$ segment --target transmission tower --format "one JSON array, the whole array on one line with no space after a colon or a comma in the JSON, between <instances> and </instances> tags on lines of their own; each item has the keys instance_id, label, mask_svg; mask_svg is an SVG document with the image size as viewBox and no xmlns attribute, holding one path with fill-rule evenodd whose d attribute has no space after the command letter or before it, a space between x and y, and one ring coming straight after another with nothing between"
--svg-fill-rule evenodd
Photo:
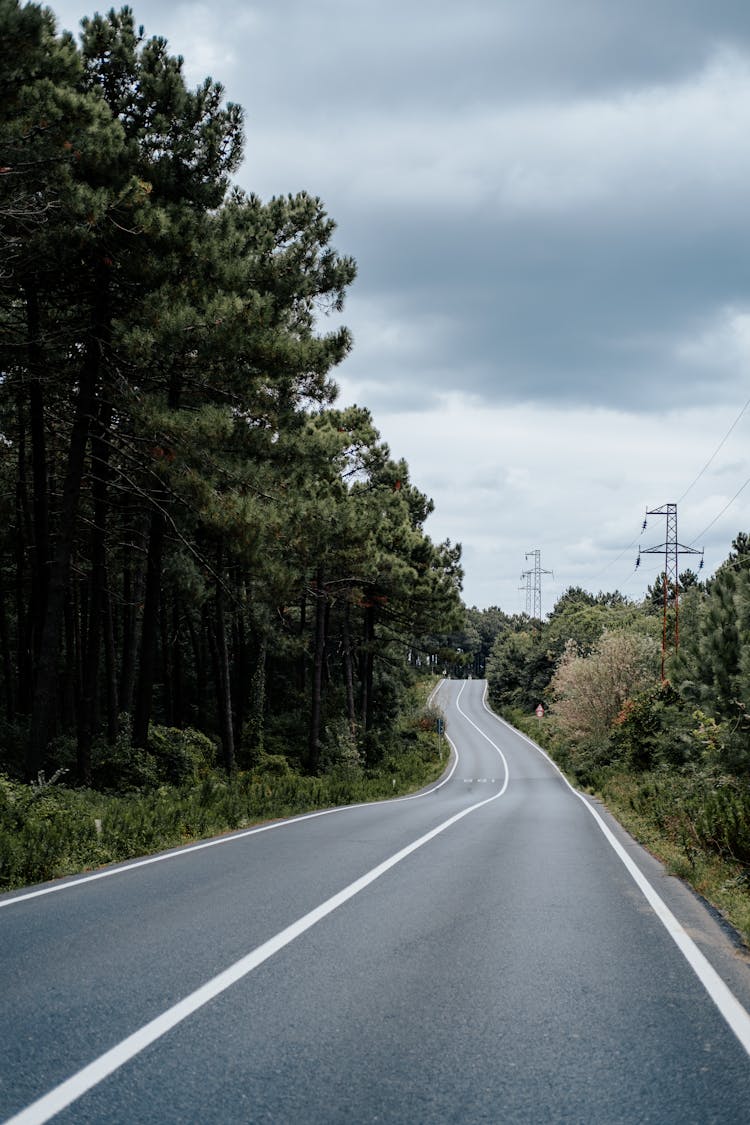
<instances>
[{"instance_id":1,"label":"transmission tower","mask_svg":"<svg viewBox=\"0 0 750 1125\"><path fill-rule=\"evenodd\" d=\"M551 574L554 572L541 569L540 553L540 548L526 553L526 559L533 558L534 562L533 571L531 572L532 578L532 609L530 615L533 619L541 620L542 615L541 610L541 578L542 574Z\"/></svg>"},{"instance_id":2,"label":"transmission tower","mask_svg":"<svg viewBox=\"0 0 750 1125\"><path fill-rule=\"evenodd\" d=\"M677 503L667 503L656 509L646 511L646 518L650 515L662 516L666 517L666 537L664 543L639 550L636 568L640 565L641 554L664 554L663 591L663 620L662 643L661 676L664 681L665 661L667 645L667 614L670 588L673 592L675 609L674 624L674 645L675 651L679 646L679 589L678 576L680 555L701 555L700 570L703 565L703 551L680 544L677 538ZM644 519L643 530L647 525L647 519Z\"/></svg>"},{"instance_id":3,"label":"transmission tower","mask_svg":"<svg viewBox=\"0 0 750 1125\"><path fill-rule=\"evenodd\" d=\"M533 588L532 584L533 570L526 570L521 572L521 581L525 583L518 589L525 592L525 612L528 617L532 617L533 603Z\"/></svg>"}]
</instances>

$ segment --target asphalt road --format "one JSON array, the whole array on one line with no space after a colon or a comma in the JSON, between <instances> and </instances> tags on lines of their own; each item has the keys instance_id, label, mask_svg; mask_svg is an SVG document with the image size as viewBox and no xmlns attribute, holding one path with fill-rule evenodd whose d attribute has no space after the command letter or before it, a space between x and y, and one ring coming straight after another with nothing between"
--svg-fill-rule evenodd
<instances>
[{"instance_id":1,"label":"asphalt road","mask_svg":"<svg viewBox=\"0 0 750 1125\"><path fill-rule=\"evenodd\" d=\"M625 835L606 813L576 795L540 751L485 710L480 681L444 683L439 693L456 753L450 774L437 789L414 798L308 816L168 854L151 863L122 865L92 879L68 880L1 897L0 1119L18 1122L196 1123L519 1122L742 1122L750 1120L750 970L745 956L701 903Z\"/></svg>"}]
</instances>

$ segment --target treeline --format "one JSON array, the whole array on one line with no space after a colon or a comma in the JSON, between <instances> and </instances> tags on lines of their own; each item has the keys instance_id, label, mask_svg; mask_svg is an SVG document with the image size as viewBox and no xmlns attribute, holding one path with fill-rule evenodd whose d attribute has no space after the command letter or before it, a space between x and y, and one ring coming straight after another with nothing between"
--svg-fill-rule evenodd
<instances>
[{"instance_id":1,"label":"treeline","mask_svg":"<svg viewBox=\"0 0 750 1125\"><path fill-rule=\"evenodd\" d=\"M427 636L451 628L460 610L460 548L432 543L422 528L433 504L410 482L407 464L393 461L366 408L336 409L332 372L352 347L346 327L319 328L324 314L340 311L356 265L331 246L334 225L318 199L304 193L264 202L231 186L243 147L243 113L210 78L192 91L163 39L145 37L128 8L84 20L80 43L57 31L50 11L0 0L0 451L0 769L18 778L66 767L79 783L116 786L140 753L180 755L202 743L173 734L187 728L212 736L226 771L251 765L261 754L284 753L309 774L337 755L376 759L396 721L410 661L417 664Z\"/></svg>"},{"instance_id":2,"label":"treeline","mask_svg":"<svg viewBox=\"0 0 750 1125\"><path fill-rule=\"evenodd\" d=\"M498 610L470 611L469 620L492 622L496 631L485 661L491 699L497 707L521 720L533 716L539 703L545 708L548 738L553 731L571 766L584 781L600 767L620 763L634 769L697 767L723 770L750 777L750 536L738 534L729 556L708 581L702 584L690 569L680 574L677 591L668 586L664 679L661 675L661 645L664 628L664 575L659 577L641 602L628 601L620 592L592 594L580 588L567 589L545 621L534 621L525 615L507 616ZM468 626L463 643L471 642Z\"/></svg>"}]
</instances>

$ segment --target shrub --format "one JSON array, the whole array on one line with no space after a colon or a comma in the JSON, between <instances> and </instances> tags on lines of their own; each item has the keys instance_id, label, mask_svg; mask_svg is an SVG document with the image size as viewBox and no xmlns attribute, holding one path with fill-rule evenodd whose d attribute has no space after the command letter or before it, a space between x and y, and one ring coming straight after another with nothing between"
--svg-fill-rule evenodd
<instances>
[{"instance_id":1,"label":"shrub","mask_svg":"<svg viewBox=\"0 0 750 1125\"><path fill-rule=\"evenodd\" d=\"M663 764L681 766L699 756L700 748L692 732L695 724L671 684L667 682L655 685L627 700L612 725L610 739L614 759L621 759L626 766L637 771L647 770Z\"/></svg>"},{"instance_id":2,"label":"shrub","mask_svg":"<svg viewBox=\"0 0 750 1125\"><path fill-rule=\"evenodd\" d=\"M256 760L253 769L253 773L263 775L279 777L283 777L293 775L293 770L287 758L282 754L277 754L261 753L256 756Z\"/></svg>"},{"instance_id":3,"label":"shrub","mask_svg":"<svg viewBox=\"0 0 750 1125\"><path fill-rule=\"evenodd\" d=\"M363 770L363 763L355 735L347 719L341 719L326 726L323 746L320 757L321 772L349 778L361 777Z\"/></svg>"},{"instance_id":4,"label":"shrub","mask_svg":"<svg viewBox=\"0 0 750 1125\"><path fill-rule=\"evenodd\" d=\"M580 656L574 644L567 646L551 681L551 691L554 698L553 712L561 730L574 742L590 746L606 742L612 724L629 698L652 685L655 679L657 646L652 638L620 631L604 632L589 656Z\"/></svg>"},{"instance_id":5,"label":"shrub","mask_svg":"<svg viewBox=\"0 0 750 1125\"><path fill-rule=\"evenodd\" d=\"M195 781L204 776L215 766L217 753L215 744L208 736L192 728L183 729L150 724L147 743L149 753L154 757L159 778L171 784L178 785Z\"/></svg>"}]
</instances>

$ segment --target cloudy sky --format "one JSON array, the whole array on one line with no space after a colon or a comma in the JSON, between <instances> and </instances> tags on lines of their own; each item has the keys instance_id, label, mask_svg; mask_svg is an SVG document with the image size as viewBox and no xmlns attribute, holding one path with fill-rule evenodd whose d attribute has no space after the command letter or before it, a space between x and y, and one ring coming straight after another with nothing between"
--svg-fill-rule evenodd
<instances>
[{"instance_id":1,"label":"cloudy sky","mask_svg":"<svg viewBox=\"0 0 750 1125\"><path fill-rule=\"evenodd\" d=\"M516 612L526 605L520 579L528 551L541 549L544 612L570 584L640 596L664 565L649 555L635 573L636 550L664 542L664 520L654 517L640 538L644 509L677 502L679 541L705 548L706 574L726 557L735 534L750 525L750 379L750 10L746 0L473 0L445 4L420 0L134 0L135 19L183 55L191 85L210 73L246 111L246 157L237 181L264 198L303 189L320 196L337 224L336 246L357 259L359 271L343 316L355 335L355 350L338 372L342 402L367 405L394 455L408 459L413 479L437 504L427 528L434 539L460 540L464 549L466 602ZM61 26L72 30L97 7L61 0L51 4Z\"/></svg>"}]
</instances>

